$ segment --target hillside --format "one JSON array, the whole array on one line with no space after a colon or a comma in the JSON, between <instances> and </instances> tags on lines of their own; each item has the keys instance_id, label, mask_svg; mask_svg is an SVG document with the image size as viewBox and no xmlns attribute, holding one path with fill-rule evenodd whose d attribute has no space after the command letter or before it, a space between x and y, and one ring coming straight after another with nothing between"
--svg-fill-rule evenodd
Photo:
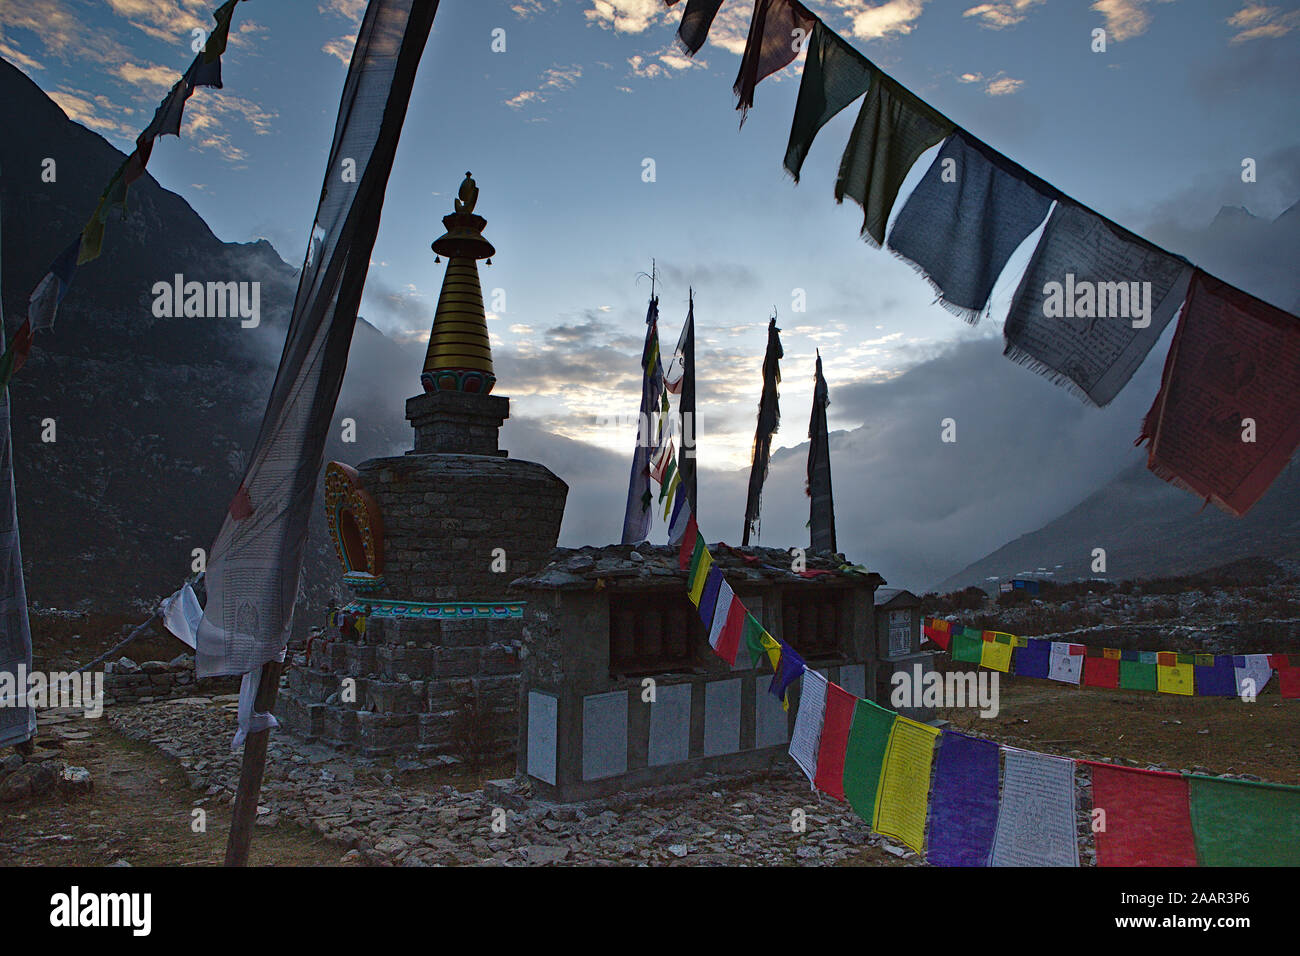
<instances>
[{"instance_id":1,"label":"hillside","mask_svg":"<svg viewBox=\"0 0 1300 956\"><path fill-rule=\"evenodd\" d=\"M222 243L186 202L147 175L130 189L127 219L110 218L102 257L80 268L52 332L40 334L31 359L11 385L17 485L28 596L34 604L110 612L139 610L176 587L189 572L192 549L210 547L258 430L296 288L296 273L265 240L248 244ZM27 297L55 256L80 229L124 155L100 136L73 122L23 73L0 60L0 123L23 134L0 137L0 212L3 216L3 307L9 333L22 321ZM418 388L413 370L409 388L393 391L394 370L406 381L406 359L394 344L362 320L358 325L328 457L354 461L410 447L401 401ZM260 281L261 325L245 330L237 319L154 318L152 286L178 273L198 281ZM306 582L315 582L307 597L322 599L337 569L319 512L314 516ZM337 420L349 416L357 418L357 443L341 445ZM43 184L40 174L45 156L57 161L57 181ZM56 441L41 443L41 421L55 419Z\"/></svg>"}]
</instances>

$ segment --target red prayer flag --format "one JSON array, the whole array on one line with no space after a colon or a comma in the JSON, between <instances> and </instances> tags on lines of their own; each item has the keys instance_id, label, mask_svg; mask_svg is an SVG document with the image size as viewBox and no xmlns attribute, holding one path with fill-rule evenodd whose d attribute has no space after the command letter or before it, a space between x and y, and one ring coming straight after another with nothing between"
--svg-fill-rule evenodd
<instances>
[{"instance_id":1,"label":"red prayer flag","mask_svg":"<svg viewBox=\"0 0 1300 956\"><path fill-rule=\"evenodd\" d=\"M1269 662L1271 667L1279 671L1287 670L1290 666L1289 660L1285 654L1273 654L1269 656Z\"/></svg>"},{"instance_id":2,"label":"red prayer flag","mask_svg":"<svg viewBox=\"0 0 1300 956\"><path fill-rule=\"evenodd\" d=\"M923 629L926 637L944 650L948 650L951 642L951 622L939 619L927 619Z\"/></svg>"},{"instance_id":3,"label":"red prayer flag","mask_svg":"<svg viewBox=\"0 0 1300 956\"><path fill-rule=\"evenodd\" d=\"M693 513L689 518L679 550L679 569L684 570L689 568L694 550L698 532L697 522Z\"/></svg>"},{"instance_id":4,"label":"red prayer flag","mask_svg":"<svg viewBox=\"0 0 1300 956\"><path fill-rule=\"evenodd\" d=\"M1191 822L1188 783L1178 774L1083 761L1091 768L1095 826L1105 826L1095 832L1098 866L1197 866L1197 860ZM1104 817L1095 815L1098 809L1104 811Z\"/></svg>"},{"instance_id":5,"label":"red prayer flag","mask_svg":"<svg viewBox=\"0 0 1300 956\"><path fill-rule=\"evenodd\" d=\"M739 599L733 596L726 618L715 649L715 653L729 664L734 665L741 637L743 633L745 618L747 613L746 609Z\"/></svg>"},{"instance_id":6,"label":"red prayer flag","mask_svg":"<svg viewBox=\"0 0 1300 956\"><path fill-rule=\"evenodd\" d=\"M1300 699L1300 668L1288 668L1278 670L1280 694L1284 699Z\"/></svg>"},{"instance_id":7,"label":"red prayer flag","mask_svg":"<svg viewBox=\"0 0 1300 956\"><path fill-rule=\"evenodd\" d=\"M1178 662L1176 653L1172 652L1157 652L1157 664L1160 666L1175 666Z\"/></svg>"},{"instance_id":8,"label":"red prayer flag","mask_svg":"<svg viewBox=\"0 0 1300 956\"><path fill-rule=\"evenodd\" d=\"M826 693L826 707L819 748L817 770L814 780L815 788L842 801L845 800L843 777L847 745L857 698L852 694L830 681Z\"/></svg>"},{"instance_id":9,"label":"red prayer flag","mask_svg":"<svg viewBox=\"0 0 1300 956\"><path fill-rule=\"evenodd\" d=\"M1119 660L1105 657L1086 657L1083 678L1083 685L1104 688L1119 688Z\"/></svg>"},{"instance_id":10,"label":"red prayer flag","mask_svg":"<svg viewBox=\"0 0 1300 956\"><path fill-rule=\"evenodd\" d=\"M1191 491L1238 516L1244 515L1268 488L1300 444L1300 319L1197 270L1193 278L1164 367L1160 389L1146 418L1138 442L1149 441L1148 466L1158 477Z\"/></svg>"}]
</instances>

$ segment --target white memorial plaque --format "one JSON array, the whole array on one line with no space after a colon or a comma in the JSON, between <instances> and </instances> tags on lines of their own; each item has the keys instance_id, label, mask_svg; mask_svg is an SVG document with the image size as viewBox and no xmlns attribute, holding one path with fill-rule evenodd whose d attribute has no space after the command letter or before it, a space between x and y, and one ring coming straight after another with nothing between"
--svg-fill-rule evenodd
<instances>
[{"instance_id":1,"label":"white memorial plaque","mask_svg":"<svg viewBox=\"0 0 1300 956\"><path fill-rule=\"evenodd\" d=\"M618 691L592 695L583 698L583 745L582 760L584 780L593 780L623 774L627 769L627 720L628 708L627 691Z\"/></svg>"},{"instance_id":2,"label":"white memorial plaque","mask_svg":"<svg viewBox=\"0 0 1300 956\"><path fill-rule=\"evenodd\" d=\"M656 766L682 762L688 759L689 749L692 684L679 684L656 687L656 701L648 705L650 709L648 752L648 766Z\"/></svg>"},{"instance_id":3,"label":"white memorial plaque","mask_svg":"<svg viewBox=\"0 0 1300 956\"><path fill-rule=\"evenodd\" d=\"M556 697L531 690L528 695L527 773L552 785L556 784L556 750L558 701Z\"/></svg>"}]
</instances>

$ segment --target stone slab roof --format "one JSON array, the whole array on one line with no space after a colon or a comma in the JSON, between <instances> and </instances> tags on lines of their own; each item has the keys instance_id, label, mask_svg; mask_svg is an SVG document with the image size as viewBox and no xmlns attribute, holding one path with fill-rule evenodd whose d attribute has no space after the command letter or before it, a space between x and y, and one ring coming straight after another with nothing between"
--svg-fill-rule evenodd
<instances>
[{"instance_id":1,"label":"stone slab roof","mask_svg":"<svg viewBox=\"0 0 1300 956\"><path fill-rule=\"evenodd\" d=\"M520 590L593 590L602 585L622 590L646 589L684 583L686 572L679 569L677 546L644 544L555 549L546 565L538 572L515 579L510 586ZM859 570L841 570L846 562L842 555L808 552L805 561L807 571L803 576L791 570L792 557L787 550L761 547L735 548L720 542L708 545L715 561L733 587L797 584L813 587L833 585L878 586L886 582L878 573Z\"/></svg>"}]
</instances>

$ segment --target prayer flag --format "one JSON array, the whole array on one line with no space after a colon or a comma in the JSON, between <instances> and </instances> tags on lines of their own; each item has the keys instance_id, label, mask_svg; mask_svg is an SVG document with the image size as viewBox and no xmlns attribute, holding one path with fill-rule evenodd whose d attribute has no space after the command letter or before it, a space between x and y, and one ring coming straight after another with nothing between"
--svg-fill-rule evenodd
<instances>
[{"instance_id":1,"label":"prayer flag","mask_svg":"<svg viewBox=\"0 0 1300 956\"><path fill-rule=\"evenodd\" d=\"M696 518L692 510L689 514L683 532L679 548L679 569L686 570L691 566L696 548L703 545L702 537L699 536Z\"/></svg>"},{"instance_id":2,"label":"prayer flag","mask_svg":"<svg viewBox=\"0 0 1300 956\"><path fill-rule=\"evenodd\" d=\"M242 520L228 514L209 552L205 579L207 602L198 635L196 662L198 677L255 673L283 653L289 636L326 437L341 384L393 159L420 58L437 6L406 0L369 0L344 85L321 195L312 231L323 236L302 269L279 366L256 443L240 487L253 512ZM337 173L344 156L357 160L358 181L340 183Z\"/></svg>"},{"instance_id":3,"label":"prayer flag","mask_svg":"<svg viewBox=\"0 0 1300 956\"><path fill-rule=\"evenodd\" d=\"M663 371L658 349L657 311L657 298L652 298L647 309L646 322L647 327L643 352L643 385L636 442L631 471L621 540L621 544L637 544L647 539L652 522L651 505L651 462L658 454L658 438L652 422L657 413L663 391Z\"/></svg>"},{"instance_id":4,"label":"prayer flag","mask_svg":"<svg viewBox=\"0 0 1300 956\"><path fill-rule=\"evenodd\" d=\"M665 374L665 385L668 391L680 395L678 403L678 419L680 431L681 454L678 464L678 471L691 513L697 508L697 474L695 457L697 444L696 387L693 306L693 289L689 295L688 315L677 344L673 358Z\"/></svg>"},{"instance_id":5,"label":"prayer flag","mask_svg":"<svg viewBox=\"0 0 1300 956\"><path fill-rule=\"evenodd\" d=\"M1003 672L1009 672L1013 649L1012 636L998 632L986 632L994 635L992 640L982 640L980 664L987 668Z\"/></svg>"},{"instance_id":6,"label":"prayer flag","mask_svg":"<svg viewBox=\"0 0 1300 956\"><path fill-rule=\"evenodd\" d=\"M858 816L869 824L874 822L876 799L884 758L893 725L899 715L868 700L859 700L855 704L850 732L847 740L843 778L843 788L846 800Z\"/></svg>"},{"instance_id":7,"label":"prayer flag","mask_svg":"<svg viewBox=\"0 0 1300 956\"><path fill-rule=\"evenodd\" d=\"M810 499L811 550L837 553L826 409L829 404L827 384L823 376L821 356L817 349L813 402L809 430L810 442L807 463L806 492Z\"/></svg>"},{"instance_id":8,"label":"prayer flag","mask_svg":"<svg viewBox=\"0 0 1300 956\"><path fill-rule=\"evenodd\" d=\"M1101 688L1119 688L1119 681L1120 661L1104 657L1087 657L1084 670L1083 685Z\"/></svg>"},{"instance_id":9,"label":"prayer flag","mask_svg":"<svg viewBox=\"0 0 1300 956\"><path fill-rule=\"evenodd\" d=\"M1197 862L1191 822L1187 781L1180 775L1088 761L1084 761L1091 769L1095 840L1098 866L1196 866Z\"/></svg>"},{"instance_id":10,"label":"prayer flag","mask_svg":"<svg viewBox=\"0 0 1300 956\"><path fill-rule=\"evenodd\" d=\"M934 778L930 801L927 860L931 865L972 867L988 865L997 821L999 796L999 749L997 744L951 731L943 730L934 764Z\"/></svg>"},{"instance_id":11,"label":"prayer flag","mask_svg":"<svg viewBox=\"0 0 1300 956\"><path fill-rule=\"evenodd\" d=\"M1138 661L1121 661L1119 667L1119 687L1123 689L1144 690L1154 691L1158 690L1157 664Z\"/></svg>"},{"instance_id":12,"label":"prayer flag","mask_svg":"<svg viewBox=\"0 0 1300 956\"><path fill-rule=\"evenodd\" d=\"M759 664L767 655L767 649L763 640L765 631L760 622L751 613L746 612L743 625L742 639L745 649L750 656L751 668L757 668Z\"/></svg>"},{"instance_id":13,"label":"prayer flag","mask_svg":"<svg viewBox=\"0 0 1300 956\"><path fill-rule=\"evenodd\" d=\"M1190 812L1198 862L1202 866L1300 866L1300 787L1195 775L1187 776L1190 792Z\"/></svg>"},{"instance_id":14,"label":"prayer flag","mask_svg":"<svg viewBox=\"0 0 1300 956\"><path fill-rule=\"evenodd\" d=\"M847 195L864 207L862 234L873 246L883 246L886 225L897 194L910 169L922 153L948 136L954 129L954 124L867 61L872 74L869 88L841 162L835 190L837 203Z\"/></svg>"},{"instance_id":15,"label":"prayer flag","mask_svg":"<svg viewBox=\"0 0 1300 956\"><path fill-rule=\"evenodd\" d=\"M1043 640L1030 640L1024 646L1017 649L1014 656L1015 666L1015 675L1032 678L1045 679L1049 677L1052 642Z\"/></svg>"},{"instance_id":16,"label":"prayer flag","mask_svg":"<svg viewBox=\"0 0 1300 956\"><path fill-rule=\"evenodd\" d=\"M687 595L694 604L699 607L703 590L707 581L713 563L711 554L704 543L702 535L698 535L691 570L691 585Z\"/></svg>"},{"instance_id":17,"label":"prayer flag","mask_svg":"<svg viewBox=\"0 0 1300 956\"><path fill-rule=\"evenodd\" d=\"M1279 693L1283 699L1300 699L1300 668L1278 669L1279 685Z\"/></svg>"},{"instance_id":18,"label":"prayer flag","mask_svg":"<svg viewBox=\"0 0 1300 956\"><path fill-rule=\"evenodd\" d=\"M1234 674L1237 696L1244 698L1249 695L1258 695L1264 688L1272 676L1272 666L1269 661L1269 656L1264 654L1250 654L1234 659Z\"/></svg>"},{"instance_id":19,"label":"prayer flag","mask_svg":"<svg viewBox=\"0 0 1300 956\"><path fill-rule=\"evenodd\" d=\"M1061 195L1052 187L959 128L945 142L935 160L901 210L889 234L888 247L915 267L936 289L945 308L974 325L986 307L993 288L1012 253L1046 217L1053 200Z\"/></svg>"},{"instance_id":20,"label":"prayer flag","mask_svg":"<svg viewBox=\"0 0 1300 956\"><path fill-rule=\"evenodd\" d=\"M1158 692L1190 696L1194 694L1194 664L1177 663L1170 665L1158 665L1157 669L1158 685Z\"/></svg>"},{"instance_id":21,"label":"prayer flag","mask_svg":"<svg viewBox=\"0 0 1300 956\"><path fill-rule=\"evenodd\" d=\"M1074 765L1072 760L1005 747L1005 771L991 860L991 866L1078 866L1078 848L1076 835Z\"/></svg>"},{"instance_id":22,"label":"prayer flag","mask_svg":"<svg viewBox=\"0 0 1300 956\"><path fill-rule=\"evenodd\" d=\"M1148 467L1156 475L1194 493L1240 517L1262 496L1300 444L1300 319L1197 270L1165 363L1160 389L1145 420L1139 442L1149 441Z\"/></svg>"},{"instance_id":23,"label":"prayer flag","mask_svg":"<svg viewBox=\"0 0 1300 956\"><path fill-rule=\"evenodd\" d=\"M1237 697L1237 684L1235 670L1231 655L1210 656L1213 663L1207 666L1198 663L1194 668L1195 693L1199 696Z\"/></svg>"},{"instance_id":24,"label":"prayer flag","mask_svg":"<svg viewBox=\"0 0 1300 956\"><path fill-rule=\"evenodd\" d=\"M827 679L817 671L805 669L799 704L789 748L790 755L805 773L811 784L816 781L820 741L826 711Z\"/></svg>"},{"instance_id":25,"label":"prayer flag","mask_svg":"<svg viewBox=\"0 0 1300 956\"><path fill-rule=\"evenodd\" d=\"M718 597L717 606L712 620L709 642L715 653L729 664L734 665L746 613L744 606L735 596L729 584L724 581Z\"/></svg>"},{"instance_id":26,"label":"prayer flag","mask_svg":"<svg viewBox=\"0 0 1300 956\"><path fill-rule=\"evenodd\" d=\"M866 91L870 85L871 65L867 59L819 20L815 23L807 51L784 166L798 183L803 162L816 135L827 122Z\"/></svg>"},{"instance_id":27,"label":"prayer flag","mask_svg":"<svg viewBox=\"0 0 1300 956\"><path fill-rule=\"evenodd\" d=\"M226 49L230 24L235 5L240 0L228 0L212 13L217 25L208 37L203 48L204 61L210 63L216 60Z\"/></svg>"},{"instance_id":28,"label":"prayer flag","mask_svg":"<svg viewBox=\"0 0 1300 956\"><path fill-rule=\"evenodd\" d=\"M790 64L805 45L818 19L796 0L755 0L749 30L740 68L733 89L738 99L737 107L742 113L742 126L748 109L752 107L755 88L761 80Z\"/></svg>"},{"instance_id":29,"label":"prayer flag","mask_svg":"<svg viewBox=\"0 0 1300 956\"><path fill-rule=\"evenodd\" d=\"M1186 261L1171 255L1083 207L1064 199L1054 208L1014 296L1004 327L1005 355L1098 406L1106 406L1127 383L1161 335L1182 301L1192 271Z\"/></svg>"},{"instance_id":30,"label":"prayer flag","mask_svg":"<svg viewBox=\"0 0 1300 956\"><path fill-rule=\"evenodd\" d=\"M768 633L764 630L760 637L760 641L767 656L770 665L775 673L779 670L781 655L781 644Z\"/></svg>"},{"instance_id":31,"label":"prayer flag","mask_svg":"<svg viewBox=\"0 0 1300 956\"><path fill-rule=\"evenodd\" d=\"M772 435L778 430L780 417L778 386L780 382L779 360L784 356L775 317L769 320L767 346L762 370L763 383L752 455L752 464L748 487L742 546L748 546L751 532L759 529L761 492L768 473Z\"/></svg>"},{"instance_id":32,"label":"prayer flag","mask_svg":"<svg viewBox=\"0 0 1300 956\"><path fill-rule=\"evenodd\" d=\"M684 541L693 520L693 513L687 498L687 493L684 483L678 483L674 497L673 509L669 527L669 545L679 545L679 565L689 551Z\"/></svg>"},{"instance_id":33,"label":"prayer flag","mask_svg":"<svg viewBox=\"0 0 1300 956\"><path fill-rule=\"evenodd\" d=\"M873 827L878 833L896 838L919 854L923 853L931 771L935 742L940 733L938 729L900 715L892 726L882 768L877 797Z\"/></svg>"},{"instance_id":34,"label":"prayer flag","mask_svg":"<svg viewBox=\"0 0 1300 956\"><path fill-rule=\"evenodd\" d=\"M816 776L814 780L815 788L840 800L845 800L843 779L846 760L846 749L857 698L852 694L832 682L828 682L826 694L825 713L819 744Z\"/></svg>"},{"instance_id":35,"label":"prayer flag","mask_svg":"<svg viewBox=\"0 0 1300 956\"><path fill-rule=\"evenodd\" d=\"M728 596L732 593L730 587L725 580L721 569L714 564L709 570L704 586L700 594L698 608L702 624L706 627L712 628L717 606L725 588L725 592Z\"/></svg>"},{"instance_id":36,"label":"prayer flag","mask_svg":"<svg viewBox=\"0 0 1300 956\"><path fill-rule=\"evenodd\" d=\"M1081 679L1084 657L1082 645L1077 645L1052 642L1049 659L1049 666L1048 677L1053 680L1075 684L1079 684Z\"/></svg>"},{"instance_id":37,"label":"prayer flag","mask_svg":"<svg viewBox=\"0 0 1300 956\"><path fill-rule=\"evenodd\" d=\"M802 657L783 641L780 645L780 652L776 669L768 691L782 701L784 706L788 709L788 700L787 691L791 684L808 671Z\"/></svg>"},{"instance_id":38,"label":"prayer flag","mask_svg":"<svg viewBox=\"0 0 1300 956\"><path fill-rule=\"evenodd\" d=\"M923 631L925 636L931 641L943 649L948 650L950 645L952 633L952 625L949 621L938 619L927 619Z\"/></svg>"},{"instance_id":39,"label":"prayer flag","mask_svg":"<svg viewBox=\"0 0 1300 956\"><path fill-rule=\"evenodd\" d=\"M688 0L677 33L679 44L688 55L694 56L706 41L712 23L724 0Z\"/></svg>"},{"instance_id":40,"label":"prayer flag","mask_svg":"<svg viewBox=\"0 0 1300 956\"><path fill-rule=\"evenodd\" d=\"M954 633L950 653L953 661L960 661L979 664L982 658L984 641L977 631L974 635L968 633L968 629L964 629L961 634Z\"/></svg>"}]
</instances>

